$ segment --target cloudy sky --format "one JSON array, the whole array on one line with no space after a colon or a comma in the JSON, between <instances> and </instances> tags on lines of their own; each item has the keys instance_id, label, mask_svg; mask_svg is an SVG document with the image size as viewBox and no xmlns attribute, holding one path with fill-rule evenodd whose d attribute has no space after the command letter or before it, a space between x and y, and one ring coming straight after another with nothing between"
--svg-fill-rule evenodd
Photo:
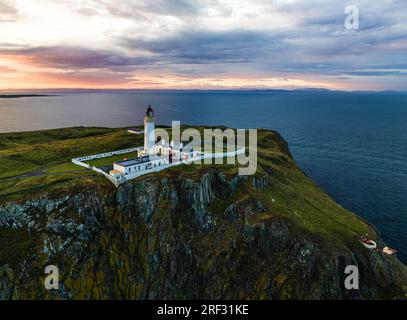
<instances>
[{"instance_id":1,"label":"cloudy sky","mask_svg":"<svg viewBox=\"0 0 407 320\"><path fill-rule=\"evenodd\" d=\"M175 89L260 88L289 88L320 87L345 90L375 90L390 89L407 90L407 0L318 0L94 0L0 0L0 90L15 89L64 88L144 88ZM359 10L359 30L347 30L344 26L346 5L355 5Z\"/></svg>"}]
</instances>

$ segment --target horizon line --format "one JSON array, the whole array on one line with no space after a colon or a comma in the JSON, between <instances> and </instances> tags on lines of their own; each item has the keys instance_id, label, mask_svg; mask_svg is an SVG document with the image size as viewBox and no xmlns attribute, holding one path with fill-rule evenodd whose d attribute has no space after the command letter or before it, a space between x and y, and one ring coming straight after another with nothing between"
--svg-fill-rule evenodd
<instances>
[{"instance_id":1,"label":"horizon line","mask_svg":"<svg viewBox=\"0 0 407 320\"><path fill-rule=\"evenodd\" d=\"M158 89L150 88L113 88L109 89L87 88L49 88L35 89L31 88L23 89L0 89L0 94L14 93L27 94L38 92L62 92L70 93L93 92L136 92L140 91L147 92L169 92L173 91L184 92L226 92L265 92L270 91L279 92L339 92L350 93L355 92L380 93L384 92L407 93L407 90L391 89L373 90L375 89L347 90L305 87L305 88L248 88L196 88L185 89L179 88L162 88Z\"/></svg>"}]
</instances>

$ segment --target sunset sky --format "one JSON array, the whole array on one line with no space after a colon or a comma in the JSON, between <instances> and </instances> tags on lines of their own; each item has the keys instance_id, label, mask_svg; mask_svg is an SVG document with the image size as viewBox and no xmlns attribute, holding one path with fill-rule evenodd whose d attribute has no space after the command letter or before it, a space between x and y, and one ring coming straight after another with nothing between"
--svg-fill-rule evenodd
<instances>
[{"instance_id":1,"label":"sunset sky","mask_svg":"<svg viewBox=\"0 0 407 320\"><path fill-rule=\"evenodd\" d=\"M407 90L407 4L405 0L328 1L272 0L132 0L0 0L0 90L61 88L128 89L201 89L298 88L317 87L345 90ZM360 12L360 30L345 30L345 8L349 4L356 5Z\"/></svg>"}]
</instances>

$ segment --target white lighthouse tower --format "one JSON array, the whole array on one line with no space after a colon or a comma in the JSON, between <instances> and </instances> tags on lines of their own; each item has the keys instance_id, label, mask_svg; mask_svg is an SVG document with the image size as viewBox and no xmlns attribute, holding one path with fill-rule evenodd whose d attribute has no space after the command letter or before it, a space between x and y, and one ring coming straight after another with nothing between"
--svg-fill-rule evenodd
<instances>
[{"instance_id":1,"label":"white lighthouse tower","mask_svg":"<svg viewBox=\"0 0 407 320\"><path fill-rule=\"evenodd\" d=\"M150 105L147 107L146 112L144 119L144 154L148 155L153 153L156 139L155 134L154 113L154 112Z\"/></svg>"}]
</instances>

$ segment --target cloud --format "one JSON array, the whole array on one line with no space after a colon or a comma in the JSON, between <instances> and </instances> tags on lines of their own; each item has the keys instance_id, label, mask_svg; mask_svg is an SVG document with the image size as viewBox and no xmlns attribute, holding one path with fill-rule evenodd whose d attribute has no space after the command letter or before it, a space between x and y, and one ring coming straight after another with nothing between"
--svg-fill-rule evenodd
<instances>
[{"instance_id":1,"label":"cloud","mask_svg":"<svg viewBox=\"0 0 407 320\"><path fill-rule=\"evenodd\" d=\"M16 70L7 66L4 66L0 65L0 74L3 73L3 74L7 73L11 73L12 72Z\"/></svg>"},{"instance_id":2,"label":"cloud","mask_svg":"<svg viewBox=\"0 0 407 320\"><path fill-rule=\"evenodd\" d=\"M74 47L40 47L36 48L4 49L0 51L0 55L17 57L26 62L37 66L41 66L49 68L89 69L108 68L112 69L138 65L144 65L149 63L149 58L139 58L125 55L112 51L107 51Z\"/></svg>"},{"instance_id":3,"label":"cloud","mask_svg":"<svg viewBox=\"0 0 407 320\"><path fill-rule=\"evenodd\" d=\"M134 80L131 73L121 72L114 72L107 70L76 70L78 71L60 72L55 72L39 73L38 76L48 81L63 83L77 84L84 85L84 84L97 86L98 85L124 85Z\"/></svg>"},{"instance_id":4,"label":"cloud","mask_svg":"<svg viewBox=\"0 0 407 320\"><path fill-rule=\"evenodd\" d=\"M365 76L363 77L370 76L388 76L403 75L407 76L407 69L403 70L363 70L347 71L343 73L345 74L355 76Z\"/></svg>"},{"instance_id":5,"label":"cloud","mask_svg":"<svg viewBox=\"0 0 407 320\"><path fill-rule=\"evenodd\" d=\"M78 12L88 15L96 15L102 12L106 12L114 17L136 19L142 17L146 19L146 15L151 14L155 15L174 16L180 17L187 16L197 16L205 9L207 4L217 4L217 0L170 0L172 1L164 0L148 0L126 1L114 1L110 0L98 1L90 0L92 1L87 1L85 7L79 9Z\"/></svg>"},{"instance_id":6,"label":"cloud","mask_svg":"<svg viewBox=\"0 0 407 320\"><path fill-rule=\"evenodd\" d=\"M201 73L202 75L215 74L221 70L222 74L232 73L259 72L259 74L293 74L336 75L351 74L352 71L361 67L365 69L377 69L376 64L382 60L384 55L391 56L400 63L407 62L407 57L402 57L397 54L403 52L404 47L394 48L393 44L405 38L403 32L396 32L390 36L372 31L350 34L345 32L326 34L314 26L305 28L307 36L302 32L297 30L289 32L252 31L238 30L219 32L212 32L204 30L184 31L172 36L149 40L137 39L123 39L123 43L127 48L142 50L153 57L154 64L162 68L166 68L178 73L195 75ZM367 76L371 74L367 71L358 75ZM393 71L394 75L405 75ZM193 64L194 68L186 66Z\"/></svg>"},{"instance_id":7,"label":"cloud","mask_svg":"<svg viewBox=\"0 0 407 320\"><path fill-rule=\"evenodd\" d=\"M135 2L135 7L142 11L152 12L154 13L168 15L175 15L179 16L188 15L196 15L201 11L202 7L199 1L193 0L173 0L169 1L163 0L156 0L154 1L139 1Z\"/></svg>"},{"instance_id":8,"label":"cloud","mask_svg":"<svg viewBox=\"0 0 407 320\"><path fill-rule=\"evenodd\" d=\"M0 1L0 22L11 22L16 21L16 20L18 17L18 13L17 9L8 2L4 1Z\"/></svg>"},{"instance_id":9,"label":"cloud","mask_svg":"<svg viewBox=\"0 0 407 320\"><path fill-rule=\"evenodd\" d=\"M224 32L192 31L185 31L170 37L166 38L150 40L134 39L125 39L124 42L127 47L135 49L141 49L161 58L162 60L179 64L197 64L220 63L244 63L252 61L268 52L276 50L279 43L278 39L273 39L272 35L268 33L237 30L238 31Z\"/></svg>"},{"instance_id":10,"label":"cloud","mask_svg":"<svg viewBox=\"0 0 407 320\"><path fill-rule=\"evenodd\" d=\"M275 0L271 1L255 0L121 0L63 0L59 1L41 0L42 9L24 0L15 0L12 6L4 0L0 0L0 21L10 21L20 15L25 18L0 30L0 63L7 65L1 59L15 59L15 64L28 65L52 73L59 69L65 71L58 76L66 77L107 82L109 78L116 83L114 78L136 85L141 82L154 84L156 80L134 80L134 73L157 77L162 74L175 77L174 83L180 77L186 82L215 84L226 79L288 79L321 79L327 82L357 84L358 79L364 79L359 85L385 86L400 85L406 76L407 25L405 19L407 15L407 6L403 0L355 0L351 2L360 10L360 30L348 31L344 27L346 0L325 1L315 0Z\"/></svg>"}]
</instances>

